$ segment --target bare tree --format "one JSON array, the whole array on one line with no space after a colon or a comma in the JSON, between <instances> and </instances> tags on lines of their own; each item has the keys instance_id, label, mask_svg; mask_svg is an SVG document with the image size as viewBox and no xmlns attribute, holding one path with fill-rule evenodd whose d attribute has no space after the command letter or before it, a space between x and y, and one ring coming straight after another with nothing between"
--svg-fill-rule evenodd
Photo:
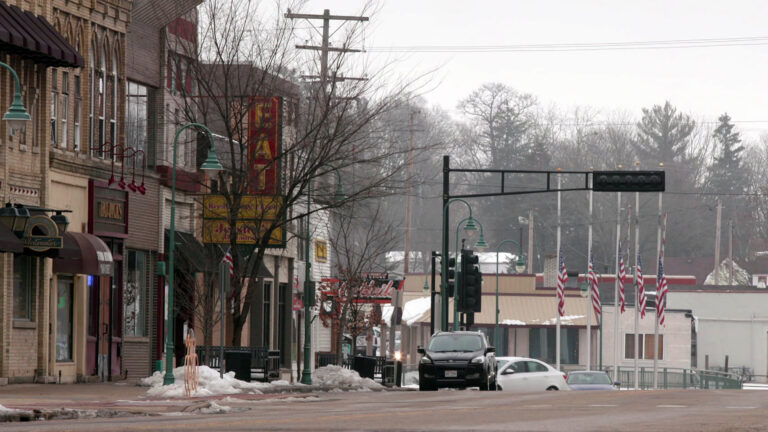
<instances>
[{"instance_id":1,"label":"bare tree","mask_svg":"<svg viewBox=\"0 0 768 432\"><path fill-rule=\"evenodd\" d=\"M382 206L381 202L377 200L358 203L354 208L346 207L335 213L336 222L332 231L331 241L336 257L335 261L336 272L340 281L331 311L325 315L324 325L334 328L333 340L339 360L341 360L341 349L344 333L349 333L352 339L354 353L357 336L365 334L375 326L380 325L382 310L369 302L370 290L371 286L366 279L365 274L386 272L388 270L384 261L384 254L391 250L399 238L391 225L383 221Z\"/></svg>"},{"instance_id":2,"label":"bare tree","mask_svg":"<svg viewBox=\"0 0 768 432\"><path fill-rule=\"evenodd\" d=\"M297 11L302 3L277 4L277 10L265 10L271 3L246 0L209 0L200 7L200 39L197 45L170 38L171 51L179 53L193 77L194 88L180 87L180 101L186 121L206 124L223 137L216 146L225 168L216 178L217 193L224 196L228 210L225 215L230 233L244 233L252 239L254 251L246 254L237 248L237 234L229 237L235 268L232 280L234 306L232 343L238 345L259 281L254 275L268 248L274 246L275 237L297 235L294 222L318 211L399 192L403 187L403 164L395 163L409 149L385 144L381 138L394 126L382 120L384 114L407 102L421 81L386 82L388 70L366 71L367 80L350 80L343 77L343 71L357 68L344 52L329 56L326 76L318 82L297 83L297 69L309 76L320 76L316 54L304 57L292 47L296 28L278 12L285 6ZM254 154L261 146L261 136L253 133L278 119L254 114L255 107L263 101L277 96L283 98L278 117L282 120L282 143L266 164L254 165ZM239 215L245 199L263 185L264 177L279 172L274 192L276 199L260 210L256 217L247 220ZM348 25L337 46L354 46L362 35L362 25ZM335 200L334 179L345 183L345 199ZM198 160L207 153L207 140L200 140ZM311 191L312 201L309 206L306 197Z\"/></svg>"}]
</instances>

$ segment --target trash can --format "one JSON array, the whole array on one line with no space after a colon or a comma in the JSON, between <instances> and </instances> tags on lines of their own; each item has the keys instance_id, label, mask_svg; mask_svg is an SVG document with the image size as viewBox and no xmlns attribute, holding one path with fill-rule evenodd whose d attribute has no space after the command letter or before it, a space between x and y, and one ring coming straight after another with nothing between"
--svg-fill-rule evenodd
<instances>
[{"instance_id":1,"label":"trash can","mask_svg":"<svg viewBox=\"0 0 768 432\"><path fill-rule=\"evenodd\" d=\"M361 377L373 379L376 365L376 357L358 356L354 356L352 367Z\"/></svg>"},{"instance_id":2,"label":"trash can","mask_svg":"<svg viewBox=\"0 0 768 432\"><path fill-rule=\"evenodd\" d=\"M383 369L383 374L382 381L384 385L390 387L394 386L401 387L402 383L402 362L389 360L384 363Z\"/></svg>"},{"instance_id":3,"label":"trash can","mask_svg":"<svg viewBox=\"0 0 768 432\"><path fill-rule=\"evenodd\" d=\"M242 381L251 382L251 353L247 352L227 351L224 356L225 357L226 371L235 371L235 378Z\"/></svg>"}]
</instances>

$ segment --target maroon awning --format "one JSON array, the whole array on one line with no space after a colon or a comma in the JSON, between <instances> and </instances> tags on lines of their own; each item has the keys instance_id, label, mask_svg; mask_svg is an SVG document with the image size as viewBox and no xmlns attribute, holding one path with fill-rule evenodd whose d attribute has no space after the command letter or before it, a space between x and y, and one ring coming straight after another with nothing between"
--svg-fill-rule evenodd
<instances>
[{"instance_id":1,"label":"maroon awning","mask_svg":"<svg viewBox=\"0 0 768 432\"><path fill-rule=\"evenodd\" d=\"M22 10L15 6L10 6L4 2L0 1L0 51L31 58L34 62L57 67L81 67L85 66L84 58L73 46L69 44L63 36L53 28L51 24L42 16L36 16L31 12Z\"/></svg>"},{"instance_id":2,"label":"maroon awning","mask_svg":"<svg viewBox=\"0 0 768 432\"><path fill-rule=\"evenodd\" d=\"M23 253L24 248L22 240L17 237L11 230L4 225L0 223L0 252L4 252Z\"/></svg>"},{"instance_id":3,"label":"maroon awning","mask_svg":"<svg viewBox=\"0 0 768 432\"><path fill-rule=\"evenodd\" d=\"M92 234L73 232L66 232L63 237L63 248L59 250L59 256L53 260L53 273L64 273L94 275L112 275L112 270L113 260L111 252L108 246L98 237Z\"/></svg>"}]
</instances>

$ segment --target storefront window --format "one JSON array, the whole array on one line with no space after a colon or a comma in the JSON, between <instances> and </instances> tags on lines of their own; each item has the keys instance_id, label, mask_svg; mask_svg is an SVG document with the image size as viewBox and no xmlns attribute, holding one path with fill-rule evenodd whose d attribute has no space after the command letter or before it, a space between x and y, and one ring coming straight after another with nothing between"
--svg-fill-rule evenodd
<instances>
[{"instance_id":1,"label":"storefront window","mask_svg":"<svg viewBox=\"0 0 768 432\"><path fill-rule=\"evenodd\" d=\"M551 364L555 364L556 350L556 328L530 328L529 345L529 349L530 357L544 361ZM560 342L560 363L565 364L578 364L579 355L578 346L578 329L574 328L562 328Z\"/></svg>"},{"instance_id":2,"label":"storefront window","mask_svg":"<svg viewBox=\"0 0 768 432\"><path fill-rule=\"evenodd\" d=\"M124 315L125 319L124 330L125 336L146 336L145 320L146 316L146 309L144 305L146 301L147 289L147 261L146 252L140 251L128 250L128 262L125 288L123 293Z\"/></svg>"},{"instance_id":3,"label":"storefront window","mask_svg":"<svg viewBox=\"0 0 768 432\"><path fill-rule=\"evenodd\" d=\"M20 320L33 320L34 317L33 312L35 284L34 271L34 257L19 255L14 255L13 292L13 318Z\"/></svg>"},{"instance_id":4,"label":"storefront window","mask_svg":"<svg viewBox=\"0 0 768 432\"><path fill-rule=\"evenodd\" d=\"M56 345L56 360L60 362L65 361L72 361L73 341L73 283L72 279L66 278L59 278L58 283L57 310Z\"/></svg>"}]
</instances>

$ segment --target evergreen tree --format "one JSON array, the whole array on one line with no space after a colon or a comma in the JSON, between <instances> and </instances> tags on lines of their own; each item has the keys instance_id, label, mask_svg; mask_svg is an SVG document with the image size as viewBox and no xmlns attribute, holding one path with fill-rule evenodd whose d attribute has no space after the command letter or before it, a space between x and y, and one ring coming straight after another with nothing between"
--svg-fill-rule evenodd
<instances>
[{"instance_id":1,"label":"evergreen tree","mask_svg":"<svg viewBox=\"0 0 768 432\"><path fill-rule=\"evenodd\" d=\"M734 126L729 115L725 113L718 118L719 124L713 134L718 150L713 162L708 171L707 185L710 192L721 194L733 194L744 193L748 188L749 181L746 169L743 165L742 156L745 147L741 145L740 132L734 132Z\"/></svg>"}]
</instances>

